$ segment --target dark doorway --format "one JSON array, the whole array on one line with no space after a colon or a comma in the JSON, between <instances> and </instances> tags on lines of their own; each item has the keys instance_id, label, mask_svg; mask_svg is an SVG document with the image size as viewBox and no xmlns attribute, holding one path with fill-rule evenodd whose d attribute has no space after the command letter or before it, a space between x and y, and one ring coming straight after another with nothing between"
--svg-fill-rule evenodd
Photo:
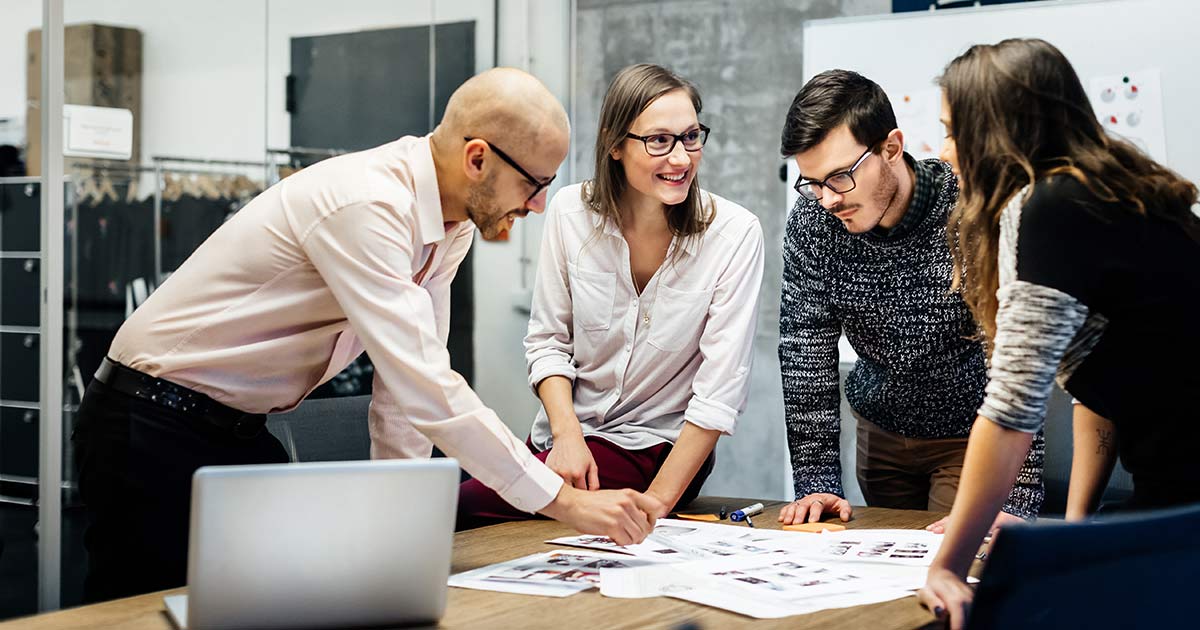
<instances>
[{"instance_id":1,"label":"dark doorway","mask_svg":"<svg viewBox=\"0 0 1200 630\"><path fill-rule=\"evenodd\" d=\"M453 91L475 73L475 23L471 21L428 26L408 27L295 38L291 39L291 69L287 95L292 147L359 150L381 145L405 135L424 135L433 129ZM451 292L451 319L448 346L452 367L469 382L473 382L473 324L474 314L472 257L469 253L458 271ZM365 355L309 397L362 395L370 392L374 369Z\"/></svg>"}]
</instances>

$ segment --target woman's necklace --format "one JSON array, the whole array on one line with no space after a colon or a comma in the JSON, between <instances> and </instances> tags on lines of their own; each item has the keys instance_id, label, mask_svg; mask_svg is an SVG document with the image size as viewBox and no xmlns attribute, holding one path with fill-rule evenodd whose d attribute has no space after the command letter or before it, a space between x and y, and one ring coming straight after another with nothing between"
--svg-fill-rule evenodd
<instances>
[{"instance_id":1,"label":"woman's necklace","mask_svg":"<svg viewBox=\"0 0 1200 630\"><path fill-rule=\"evenodd\" d=\"M640 302L643 307L642 314L642 322L644 327L649 327L651 320L651 311L657 302L658 289L661 284L661 278L655 283L655 278L658 274L657 270L647 281L646 285L639 287L637 277L631 268L631 278ZM642 297L643 292L653 281L655 284L655 289L651 298L649 308L645 306L646 302ZM674 244L675 239L673 237L671 241L668 245L667 253L664 259L664 263L670 257Z\"/></svg>"},{"instance_id":2,"label":"woman's necklace","mask_svg":"<svg viewBox=\"0 0 1200 630\"><path fill-rule=\"evenodd\" d=\"M656 303L659 283L655 283L655 289L654 294L651 299L650 306L643 309L643 325L648 328L651 320L650 316L650 312ZM642 300L643 307L646 301ZM653 281L653 277L647 284Z\"/></svg>"}]
</instances>

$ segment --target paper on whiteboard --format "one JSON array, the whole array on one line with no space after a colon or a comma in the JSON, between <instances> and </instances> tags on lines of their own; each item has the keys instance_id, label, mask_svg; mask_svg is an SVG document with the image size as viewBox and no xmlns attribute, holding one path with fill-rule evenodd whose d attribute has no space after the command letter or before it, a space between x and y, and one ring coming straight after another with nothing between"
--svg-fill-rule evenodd
<instances>
[{"instance_id":1,"label":"paper on whiteboard","mask_svg":"<svg viewBox=\"0 0 1200 630\"><path fill-rule=\"evenodd\" d=\"M1160 72L1156 67L1136 71L1092 78L1089 82L1088 95L1094 110L1103 127L1110 133L1130 141L1159 163L1167 163L1167 157Z\"/></svg>"},{"instance_id":2,"label":"paper on whiteboard","mask_svg":"<svg viewBox=\"0 0 1200 630\"><path fill-rule=\"evenodd\" d=\"M904 149L918 160L938 157L944 140L945 132L940 122L941 106L941 90L935 86L917 89L888 93L897 121L897 125L904 137Z\"/></svg>"}]
</instances>

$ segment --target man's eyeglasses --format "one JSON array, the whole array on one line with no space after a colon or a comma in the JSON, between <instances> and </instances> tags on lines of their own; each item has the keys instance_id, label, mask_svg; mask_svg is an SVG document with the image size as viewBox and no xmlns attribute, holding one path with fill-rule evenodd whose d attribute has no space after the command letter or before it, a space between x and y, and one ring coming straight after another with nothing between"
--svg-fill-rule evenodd
<instances>
[{"instance_id":1,"label":"man's eyeglasses","mask_svg":"<svg viewBox=\"0 0 1200 630\"><path fill-rule=\"evenodd\" d=\"M642 136L631 133L626 133L626 138L634 139L642 141L646 151L650 156L659 157L670 154L675 149L677 143L682 142L685 150L689 152L699 151L706 142L710 129L702 124L697 129L693 129L677 135L661 133Z\"/></svg>"},{"instance_id":2,"label":"man's eyeglasses","mask_svg":"<svg viewBox=\"0 0 1200 630\"><path fill-rule=\"evenodd\" d=\"M469 142L475 139L483 140L494 153L526 179L528 183L534 187L533 192L526 198L526 204L535 197L544 189L548 187L556 178L556 174L543 181L539 180L530 174L506 153L485 139L470 137L464 137L464 140Z\"/></svg>"},{"instance_id":3,"label":"man's eyeglasses","mask_svg":"<svg viewBox=\"0 0 1200 630\"><path fill-rule=\"evenodd\" d=\"M849 169L831 174L822 181L813 180L802 178L798 179L794 186L795 190L804 198L810 200L819 200L822 196L821 188L827 188L838 194L845 194L855 189L856 185L853 174L859 167L872 153L872 148L868 148Z\"/></svg>"}]
</instances>

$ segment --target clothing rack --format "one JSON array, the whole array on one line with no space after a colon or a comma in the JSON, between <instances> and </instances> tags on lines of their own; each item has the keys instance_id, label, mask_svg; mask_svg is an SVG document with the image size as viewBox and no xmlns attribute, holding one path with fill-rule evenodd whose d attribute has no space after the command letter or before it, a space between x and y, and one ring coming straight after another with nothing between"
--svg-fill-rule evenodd
<instances>
[{"instance_id":1,"label":"clothing rack","mask_svg":"<svg viewBox=\"0 0 1200 630\"><path fill-rule=\"evenodd\" d=\"M296 170L331 157L342 155L351 152L345 149L335 148L290 147L286 148L267 148L267 154L274 156L286 156L285 164Z\"/></svg>"},{"instance_id":2,"label":"clothing rack","mask_svg":"<svg viewBox=\"0 0 1200 630\"><path fill-rule=\"evenodd\" d=\"M228 166L266 167L273 166L271 163L260 161L235 160L168 156L153 156L151 160L157 164L165 162L172 162L209 165Z\"/></svg>"},{"instance_id":3,"label":"clothing rack","mask_svg":"<svg viewBox=\"0 0 1200 630\"><path fill-rule=\"evenodd\" d=\"M300 147L290 147L286 148L267 148L267 154L300 155L315 157L333 157L351 152L347 149Z\"/></svg>"},{"instance_id":4,"label":"clothing rack","mask_svg":"<svg viewBox=\"0 0 1200 630\"><path fill-rule=\"evenodd\" d=\"M263 177L264 187L272 183L271 170L274 164L264 161L221 159L158 155L151 158L154 164L153 168L156 176L154 216L155 224L155 282L160 285L164 279L162 267L162 246L160 237L162 224L162 190L163 174L168 173L211 174L220 171L212 170L182 169L167 165L173 163L223 167L246 167L263 169Z\"/></svg>"}]
</instances>

